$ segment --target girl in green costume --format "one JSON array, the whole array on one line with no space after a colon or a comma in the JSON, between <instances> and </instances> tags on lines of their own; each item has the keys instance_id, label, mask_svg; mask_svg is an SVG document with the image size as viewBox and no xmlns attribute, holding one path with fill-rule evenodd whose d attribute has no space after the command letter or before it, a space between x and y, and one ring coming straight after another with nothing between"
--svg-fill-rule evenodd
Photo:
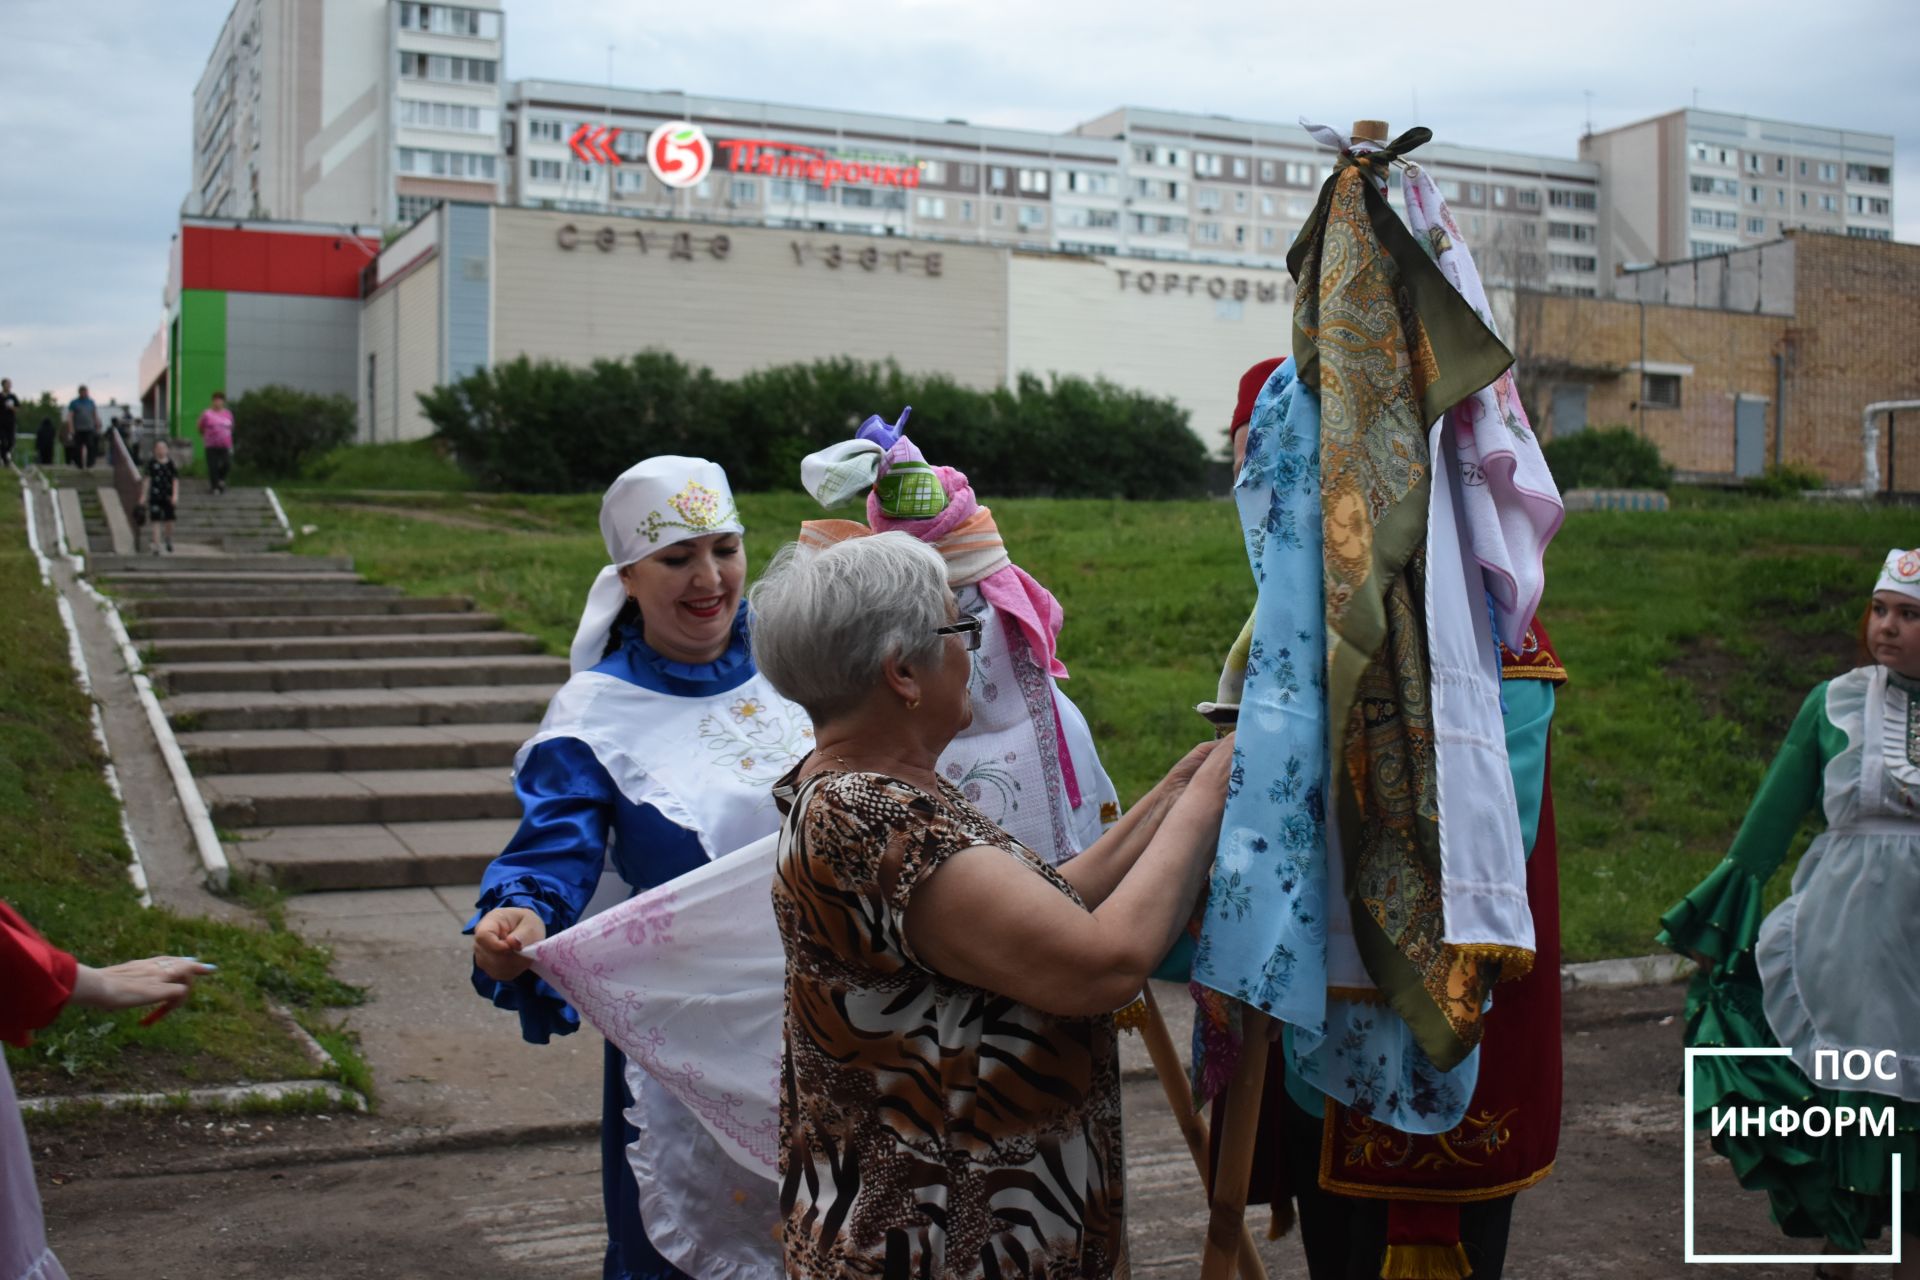
<instances>
[{"instance_id":1,"label":"girl in green costume","mask_svg":"<svg viewBox=\"0 0 1920 1280\"><path fill-rule=\"evenodd\" d=\"M1894 551L1888 555L1862 630L1871 663L1817 687L1808 695L1724 862L1662 918L1661 941L1701 963L1686 1003L1688 1046L1787 1047L1790 1058L1708 1058L1696 1062L1694 1120L1701 1125L1714 1110L1766 1111L1765 1135L1738 1130L1711 1139L1747 1188L1768 1192L1774 1220L1789 1237L1824 1237L1832 1253L1858 1253L1890 1225L1894 1195L1902 1196L1903 1280L1920 1276L1920 1243L1915 1190L1920 1154L1920 775L1920 551ZM1762 888L1784 859L1802 818L1817 806L1826 824L1794 872L1791 896L1761 919ZM1893 1118L1890 1132L1871 1132L1857 1120L1838 1133L1824 1122L1844 1114ZM1800 1128L1783 1135L1773 1118L1783 1108L1801 1118ZM1891 1185L1891 1156L1902 1155L1900 1186Z\"/></svg>"}]
</instances>

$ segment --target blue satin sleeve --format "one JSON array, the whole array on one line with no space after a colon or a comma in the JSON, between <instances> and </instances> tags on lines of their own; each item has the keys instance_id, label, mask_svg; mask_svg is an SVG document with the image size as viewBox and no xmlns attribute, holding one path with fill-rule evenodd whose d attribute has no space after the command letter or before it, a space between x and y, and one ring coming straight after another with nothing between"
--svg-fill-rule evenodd
<instances>
[{"instance_id":1,"label":"blue satin sleeve","mask_svg":"<svg viewBox=\"0 0 1920 1280\"><path fill-rule=\"evenodd\" d=\"M1502 692L1506 704L1505 727L1509 764L1517 798L1523 846L1530 859L1537 839L1545 778L1548 732L1555 705L1555 686L1547 680L1524 679L1503 681Z\"/></svg>"},{"instance_id":2,"label":"blue satin sleeve","mask_svg":"<svg viewBox=\"0 0 1920 1280\"><path fill-rule=\"evenodd\" d=\"M534 747L513 781L524 812L521 823L504 851L490 864L482 881L475 912L464 928L470 934L485 912L508 905L538 912L551 935L573 925L594 894L609 853L609 835L614 836L611 856L616 871L632 890L650 889L708 860L696 834L669 821L651 805L635 805L623 797L590 748L575 738L555 738ZM579 1029L579 1016L556 990L530 972L504 984L473 968L474 989L498 1007L518 1012L524 1040L540 1044Z\"/></svg>"}]
</instances>

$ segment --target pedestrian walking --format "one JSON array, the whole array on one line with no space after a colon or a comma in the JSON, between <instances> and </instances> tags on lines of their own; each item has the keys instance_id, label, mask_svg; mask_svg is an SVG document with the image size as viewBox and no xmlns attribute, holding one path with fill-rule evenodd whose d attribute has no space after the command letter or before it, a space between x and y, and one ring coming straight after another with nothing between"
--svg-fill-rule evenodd
<instances>
[{"instance_id":1,"label":"pedestrian walking","mask_svg":"<svg viewBox=\"0 0 1920 1280\"><path fill-rule=\"evenodd\" d=\"M19 397L13 392L11 379L0 378L0 465L13 466L14 462L12 455L16 440L18 408L20 404Z\"/></svg>"},{"instance_id":2,"label":"pedestrian walking","mask_svg":"<svg viewBox=\"0 0 1920 1280\"><path fill-rule=\"evenodd\" d=\"M66 415L66 426L70 441L70 463L84 470L91 468L99 446L100 417L98 407L90 396L87 385L78 387L78 396L68 404Z\"/></svg>"},{"instance_id":3,"label":"pedestrian walking","mask_svg":"<svg viewBox=\"0 0 1920 1280\"><path fill-rule=\"evenodd\" d=\"M163 534L166 553L174 553L173 534L177 515L178 471L171 459L167 443L162 440L155 443L152 458L145 469L141 484L141 502L146 508L151 550L154 555L160 554Z\"/></svg>"},{"instance_id":4,"label":"pedestrian walking","mask_svg":"<svg viewBox=\"0 0 1920 1280\"><path fill-rule=\"evenodd\" d=\"M44 414L36 431L35 445L37 462L41 466L52 466L54 459L54 449L57 433L53 417Z\"/></svg>"},{"instance_id":5,"label":"pedestrian walking","mask_svg":"<svg viewBox=\"0 0 1920 1280\"><path fill-rule=\"evenodd\" d=\"M204 444L208 467L208 476L211 493L224 493L233 451L233 413L228 409L223 391L216 391L212 394L209 408L201 415L198 425Z\"/></svg>"},{"instance_id":6,"label":"pedestrian walking","mask_svg":"<svg viewBox=\"0 0 1920 1280\"><path fill-rule=\"evenodd\" d=\"M1662 917L1661 941L1700 964L1687 1000L1687 1045L1763 1052L1784 1047L1791 1055L1703 1059L1695 1068L1694 1118L1730 1110L1763 1110L1777 1118L1761 1132L1715 1129L1712 1147L1731 1161L1743 1186L1769 1193L1773 1220L1789 1237L1825 1238L1829 1253L1856 1254L1894 1222L1894 1197L1904 1197L1905 1258L1894 1274L1904 1280L1920 1275L1915 1156L1920 1126L1920 975L1915 965L1913 919L1920 910L1920 549L1890 551L1860 624L1863 665L1810 691L1726 856L1712 874ZM1813 812L1826 826L1798 862L1787 899L1763 913L1764 887L1789 854L1802 819ZM1873 1127L1846 1129L1846 1115L1874 1118ZM1895 1154L1906 1156L1897 1185L1890 1174ZM1863 1078L1848 1061L1869 1062Z\"/></svg>"}]
</instances>

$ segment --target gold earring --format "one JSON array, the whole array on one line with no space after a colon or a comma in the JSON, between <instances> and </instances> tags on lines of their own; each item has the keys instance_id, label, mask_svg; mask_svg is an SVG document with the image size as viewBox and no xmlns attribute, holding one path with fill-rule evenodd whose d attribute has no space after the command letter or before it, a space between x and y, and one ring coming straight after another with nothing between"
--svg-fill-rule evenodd
<instances>
[{"instance_id":1,"label":"gold earring","mask_svg":"<svg viewBox=\"0 0 1920 1280\"><path fill-rule=\"evenodd\" d=\"M920 704L920 699L916 697L906 702L906 707L909 711L917 709Z\"/></svg>"}]
</instances>

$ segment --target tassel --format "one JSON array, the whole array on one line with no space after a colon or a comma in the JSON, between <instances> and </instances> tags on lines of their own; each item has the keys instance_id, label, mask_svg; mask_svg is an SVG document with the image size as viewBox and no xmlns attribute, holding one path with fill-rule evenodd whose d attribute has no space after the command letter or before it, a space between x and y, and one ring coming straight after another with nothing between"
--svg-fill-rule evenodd
<instances>
[{"instance_id":1,"label":"tassel","mask_svg":"<svg viewBox=\"0 0 1920 1280\"><path fill-rule=\"evenodd\" d=\"M1288 1235L1296 1225L1296 1212L1291 1198L1283 1194L1276 1196L1272 1206L1272 1210L1267 1232L1267 1240L1279 1240Z\"/></svg>"},{"instance_id":2,"label":"tassel","mask_svg":"<svg viewBox=\"0 0 1920 1280\"><path fill-rule=\"evenodd\" d=\"M1380 1273L1382 1280L1466 1280L1473 1272L1463 1245L1457 1242L1450 1245L1424 1244L1390 1244L1386 1249Z\"/></svg>"},{"instance_id":3,"label":"tassel","mask_svg":"<svg viewBox=\"0 0 1920 1280\"><path fill-rule=\"evenodd\" d=\"M1115 1014L1115 1025L1117 1030L1138 1032L1146 1027L1148 1019L1144 999L1137 997Z\"/></svg>"}]
</instances>

